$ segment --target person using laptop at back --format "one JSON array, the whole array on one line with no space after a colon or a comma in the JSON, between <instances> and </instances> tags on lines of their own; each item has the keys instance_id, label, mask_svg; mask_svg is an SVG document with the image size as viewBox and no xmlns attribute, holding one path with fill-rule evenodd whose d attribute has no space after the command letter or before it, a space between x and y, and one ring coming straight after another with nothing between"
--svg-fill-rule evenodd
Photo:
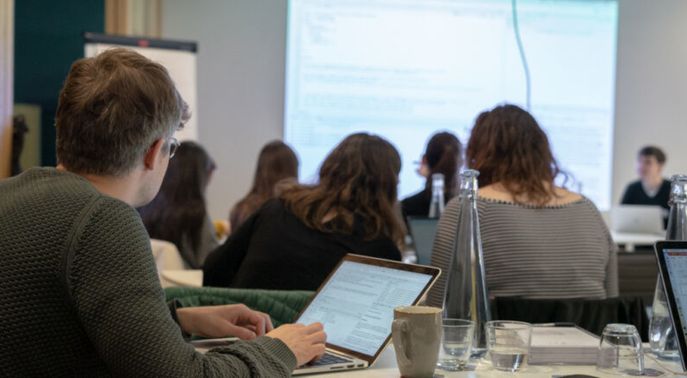
<instances>
[{"instance_id":1,"label":"person using laptop at back","mask_svg":"<svg viewBox=\"0 0 687 378\"><path fill-rule=\"evenodd\" d=\"M629 184L626 188L621 201L622 205L640 205L661 206L664 210L663 214L664 226L667 226L670 194L671 186L671 182L663 177L663 171L666 161L666 155L660 148L653 146L646 146L639 151L637 159L637 172L640 179Z\"/></svg>"},{"instance_id":2,"label":"person using laptop at back","mask_svg":"<svg viewBox=\"0 0 687 378\"><path fill-rule=\"evenodd\" d=\"M148 236L134 207L144 205L156 195L177 142L172 135L186 116L185 106L164 67L132 51L113 48L93 58L82 59L74 63L61 91L56 117L58 168L33 168L19 176L0 182L0 335L0 376L166 376L185 377L216 376L288 376L296 366L309 361L324 352L325 335L320 324L283 326L272 331L268 316L240 306L222 306L191 308L168 307L159 283ZM182 332L210 337L234 336L252 340L213 350L204 355L185 342Z\"/></svg>"}]
</instances>

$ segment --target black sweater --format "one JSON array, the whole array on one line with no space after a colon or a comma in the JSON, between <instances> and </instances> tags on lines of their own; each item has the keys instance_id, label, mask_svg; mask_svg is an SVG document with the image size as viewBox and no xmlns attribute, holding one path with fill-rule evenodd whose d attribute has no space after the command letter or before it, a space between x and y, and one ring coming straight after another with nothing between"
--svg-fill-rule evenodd
<instances>
[{"instance_id":1,"label":"black sweater","mask_svg":"<svg viewBox=\"0 0 687 378\"><path fill-rule=\"evenodd\" d=\"M637 181L630 184L626 189L621 202L622 204L641 205L653 205L660 206L666 209L670 209L668 203L670 198L671 182L668 180L664 180L657 194L653 197L648 196L644 190L641 181Z\"/></svg>"},{"instance_id":2,"label":"black sweater","mask_svg":"<svg viewBox=\"0 0 687 378\"><path fill-rule=\"evenodd\" d=\"M281 200L276 199L267 202L263 207L250 217L230 236L228 240L209 255L204 265L204 286L211 286L289 290L316 290L341 259L348 253L355 253L375 257L396 260L401 260L400 251L390 239L384 238L368 241L363 240L362 232L358 231L351 235L325 233L309 228L285 207Z\"/></svg>"},{"instance_id":3,"label":"black sweater","mask_svg":"<svg viewBox=\"0 0 687 378\"><path fill-rule=\"evenodd\" d=\"M419 216L424 217L428 216L431 202L432 196L431 190L423 190L402 200L401 202L402 210L405 219L410 216Z\"/></svg>"}]
</instances>

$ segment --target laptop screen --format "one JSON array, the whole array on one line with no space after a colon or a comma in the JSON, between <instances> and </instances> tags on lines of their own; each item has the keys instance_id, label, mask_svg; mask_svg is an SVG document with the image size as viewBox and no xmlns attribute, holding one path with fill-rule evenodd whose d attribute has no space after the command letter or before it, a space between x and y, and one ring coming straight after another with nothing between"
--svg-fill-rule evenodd
<instances>
[{"instance_id":1,"label":"laptop screen","mask_svg":"<svg viewBox=\"0 0 687 378\"><path fill-rule=\"evenodd\" d=\"M663 249L665 264L667 269L678 313L680 318L680 322L683 326L683 333L687 335L687 319L685 318L687 309L687 249Z\"/></svg>"},{"instance_id":2,"label":"laptop screen","mask_svg":"<svg viewBox=\"0 0 687 378\"><path fill-rule=\"evenodd\" d=\"M298 320L299 323L308 324L315 322L323 323L329 344L373 357L390 336L394 307L411 305L422 292L426 285L433 279L432 275L349 261L343 261Z\"/></svg>"},{"instance_id":3,"label":"laptop screen","mask_svg":"<svg viewBox=\"0 0 687 378\"><path fill-rule=\"evenodd\" d=\"M431 263L431 255L437 227L438 223L438 219L412 217L408 217L408 222L416 251L417 259L417 264L428 265Z\"/></svg>"}]
</instances>

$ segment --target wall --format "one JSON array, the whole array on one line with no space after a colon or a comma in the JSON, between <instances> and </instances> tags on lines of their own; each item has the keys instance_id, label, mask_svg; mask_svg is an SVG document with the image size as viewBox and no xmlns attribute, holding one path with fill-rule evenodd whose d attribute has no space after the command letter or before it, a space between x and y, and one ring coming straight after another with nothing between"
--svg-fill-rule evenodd
<instances>
[{"instance_id":1,"label":"wall","mask_svg":"<svg viewBox=\"0 0 687 378\"><path fill-rule=\"evenodd\" d=\"M246 193L250 185L259 149L268 141L282 137L286 11L286 0L205 0L201 1L165 0L163 4L162 32L163 38L194 40L198 42L198 109L191 110L198 119L200 139L217 162L218 167L208 191L210 214L216 218L228 218L229 208Z\"/></svg>"},{"instance_id":2,"label":"wall","mask_svg":"<svg viewBox=\"0 0 687 378\"><path fill-rule=\"evenodd\" d=\"M196 114L200 119L200 139L219 163L220 168L209 190L210 211L214 217L226 217L227 209L248 190L258 150L268 140L282 136L286 0L245 0L188 2L183 0L163 0L163 37L189 39L199 41L199 104ZM644 0L619 0L618 59L614 155L613 200L618 201L626 184L634 178L635 152L644 144L653 143L664 147L669 157L666 174L687 171L687 113L687 45L683 39L687 34L687 23L683 21L687 12L687 1L677 0L648 1Z\"/></svg>"},{"instance_id":3,"label":"wall","mask_svg":"<svg viewBox=\"0 0 687 378\"><path fill-rule=\"evenodd\" d=\"M63 0L59 1L47 0L22 0L15 3L15 65L14 100L18 103L35 104L41 106L42 134L42 165L55 165L55 136L54 117L60 89L73 61L84 56L82 33L87 31L103 33L104 27L104 0Z\"/></svg>"},{"instance_id":4,"label":"wall","mask_svg":"<svg viewBox=\"0 0 687 378\"><path fill-rule=\"evenodd\" d=\"M648 1L642 0L620 0L619 17L619 31L616 90L616 120L614 154L613 199L619 200L627 182L636 179L635 168L636 152L645 144L654 144L663 147L669 158L665 168L666 177L677 173L687 173L687 44L684 39L687 34L687 1L677 0Z\"/></svg>"}]
</instances>

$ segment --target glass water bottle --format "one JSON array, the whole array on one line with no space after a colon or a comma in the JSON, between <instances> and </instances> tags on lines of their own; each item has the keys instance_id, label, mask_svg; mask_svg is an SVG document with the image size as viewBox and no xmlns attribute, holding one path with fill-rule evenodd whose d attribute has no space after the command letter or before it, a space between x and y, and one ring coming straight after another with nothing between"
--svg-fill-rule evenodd
<instances>
[{"instance_id":1,"label":"glass water bottle","mask_svg":"<svg viewBox=\"0 0 687 378\"><path fill-rule=\"evenodd\" d=\"M669 313L665 291L661 278L659 277L657 283L652 308L652 314L649 329L650 346L652 351L659 357L667 359L677 359L679 356L677 341ZM666 240L687 240L687 175L676 175L672 177L671 189L670 210L666 236Z\"/></svg>"},{"instance_id":2,"label":"glass water bottle","mask_svg":"<svg viewBox=\"0 0 687 378\"><path fill-rule=\"evenodd\" d=\"M484 260L481 241L477 203L477 192L478 188L477 179L479 172L474 170L465 170L461 175L459 197L460 203L459 218L453 256L447 272L447 281L444 296L444 318L450 318L469 319L475 321L475 330L473 344L473 356L481 356L486 350L485 323L491 319L488 295L485 280Z\"/></svg>"},{"instance_id":3,"label":"glass water bottle","mask_svg":"<svg viewBox=\"0 0 687 378\"><path fill-rule=\"evenodd\" d=\"M439 218L443 212L445 203L444 200L444 190L445 186L444 175L440 173L435 173L431 175L432 181L432 194L429 212L429 218Z\"/></svg>"}]
</instances>

